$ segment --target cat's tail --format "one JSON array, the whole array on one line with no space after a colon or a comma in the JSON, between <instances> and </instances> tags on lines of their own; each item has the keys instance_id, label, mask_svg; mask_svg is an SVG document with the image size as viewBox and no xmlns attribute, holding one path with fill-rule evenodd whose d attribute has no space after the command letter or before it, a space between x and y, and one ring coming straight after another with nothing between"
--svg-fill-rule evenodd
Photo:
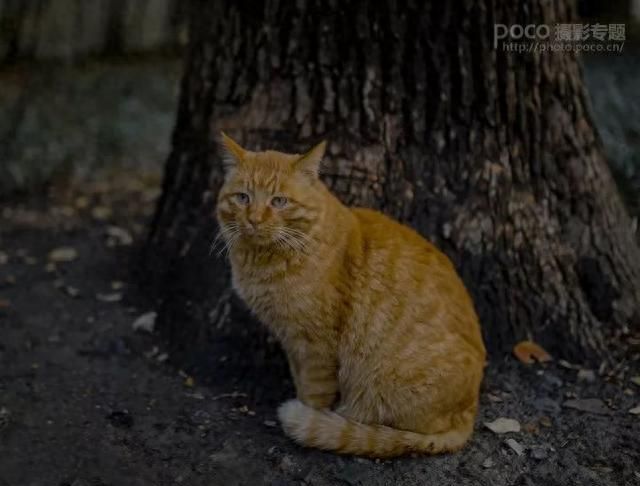
<instances>
[{"instance_id":1,"label":"cat's tail","mask_svg":"<svg viewBox=\"0 0 640 486\"><path fill-rule=\"evenodd\" d=\"M470 427L429 435L396 429L381 425L371 425L360 423L344 417L333 411L314 409L295 399L283 403L278 410L278 415L286 434L297 442L306 446L348 454L360 455L379 458L387 458L413 452L419 453L434 454L459 450L466 443L472 432L474 420L470 420Z\"/></svg>"}]
</instances>

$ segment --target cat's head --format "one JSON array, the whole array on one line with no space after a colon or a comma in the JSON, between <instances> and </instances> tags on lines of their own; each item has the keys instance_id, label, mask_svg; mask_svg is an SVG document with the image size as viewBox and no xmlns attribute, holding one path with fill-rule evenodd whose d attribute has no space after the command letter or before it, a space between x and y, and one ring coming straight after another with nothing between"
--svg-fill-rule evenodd
<instances>
[{"instance_id":1,"label":"cat's head","mask_svg":"<svg viewBox=\"0 0 640 486\"><path fill-rule=\"evenodd\" d=\"M222 132L221 139L225 169L225 181L219 193L216 213L223 237L229 242L241 240L257 245L272 245L293 251L302 249L309 239L309 234L319 215L322 203L317 190L321 183L318 178L319 167L325 151L325 142L320 143L304 154L290 154L274 151L253 152L244 149Z\"/></svg>"}]
</instances>

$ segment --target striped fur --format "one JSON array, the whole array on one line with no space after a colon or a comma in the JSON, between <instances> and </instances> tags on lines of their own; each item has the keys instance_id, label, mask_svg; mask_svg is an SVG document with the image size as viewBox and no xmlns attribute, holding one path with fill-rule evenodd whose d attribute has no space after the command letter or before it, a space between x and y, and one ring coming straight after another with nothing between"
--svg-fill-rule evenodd
<instances>
[{"instance_id":1,"label":"striped fur","mask_svg":"<svg viewBox=\"0 0 640 486\"><path fill-rule=\"evenodd\" d=\"M222 140L226 148L227 176L218 198L217 215L225 250L229 254L234 289L264 324L276 335L285 350L296 389L297 400L283 405L279 413L285 432L301 444L344 453L388 457L410 452L435 453L458 450L472 434L483 371L485 352L478 320L470 297L448 258L418 233L374 210L345 207L317 177L325 145L321 144L304 155L246 151L228 138ZM274 198L286 198L286 204L274 204Z\"/></svg>"},{"instance_id":2,"label":"striped fur","mask_svg":"<svg viewBox=\"0 0 640 486\"><path fill-rule=\"evenodd\" d=\"M472 433L472 420L466 429L459 429L428 435L392 428L387 426L364 424L346 418L333 411L325 409L316 409L305 405L295 398L284 403L278 408L278 415L286 434L302 445L347 454L388 458L410 453L436 454L456 451L462 448Z\"/></svg>"}]
</instances>

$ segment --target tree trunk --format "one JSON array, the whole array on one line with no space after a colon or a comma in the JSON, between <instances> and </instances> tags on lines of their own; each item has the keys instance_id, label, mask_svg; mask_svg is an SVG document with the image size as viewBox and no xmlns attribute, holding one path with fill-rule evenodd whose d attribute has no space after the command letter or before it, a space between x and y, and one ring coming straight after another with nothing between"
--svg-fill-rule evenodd
<instances>
[{"instance_id":1,"label":"tree trunk","mask_svg":"<svg viewBox=\"0 0 640 486\"><path fill-rule=\"evenodd\" d=\"M592 121L578 58L567 52L523 53L507 52L493 47L493 24L553 24L574 22L575 7L567 1L499 2L363 2L356 7L348 2L192 2L192 35L172 151L166 167L163 193L152 227L147 253L151 268L157 269L152 278L164 294L161 326L175 345L188 347L205 340L207 329L224 328L240 308L229 290L227 265L222 257L208 256L208 247L215 233L213 201L223 178L214 140L221 128L248 148L299 151L326 137L329 145L323 180L348 204L374 207L418 229L451 257L473 295L489 350L502 353L518 341L530 337L558 355L583 360L606 354L623 334L640 326L640 250L604 158Z\"/></svg>"}]
</instances>

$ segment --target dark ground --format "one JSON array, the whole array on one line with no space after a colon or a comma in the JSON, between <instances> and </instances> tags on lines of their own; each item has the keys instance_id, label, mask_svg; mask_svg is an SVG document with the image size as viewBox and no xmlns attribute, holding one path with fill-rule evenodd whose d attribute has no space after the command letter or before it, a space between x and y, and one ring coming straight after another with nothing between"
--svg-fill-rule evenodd
<instances>
[{"instance_id":1,"label":"dark ground","mask_svg":"<svg viewBox=\"0 0 640 486\"><path fill-rule=\"evenodd\" d=\"M54 194L47 201L5 204L0 219L0 270L0 486L88 485L359 485L475 484L498 485L640 484L640 416L628 412L640 404L640 353L635 354L632 368L617 370L620 378L596 371L593 381L578 381L578 371L559 364L526 366L508 355L488 366L481 402L481 411L473 441L461 452L449 456L408 458L380 462L302 449L286 438L276 424L275 406L292 394L291 383L277 378L279 370L261 366L265 360L238 337L226 349L228 354L215 356L208 376L194 379L166 360L160 338L131 328L134 320L154 307L139 296L128 274L137 248L115 226L140 239L158 191L151 184L134 180L125 174L126 179ZM523 431L497 436L481 424L499 417L517 418ZM66 246L78 251L74 261L51 264L50 250ZM564 403L571 398L603 400L589 413L565 407ZM513 438L526 449L520 457L504 441ZM640 339L630 343L640 351Z\"/></svg>"},{"instance_id":2,"label":"dark ground","mask_svg":"<svg viewBox=\"0 0 640 486\"><path fill-rule=\"evenodd\" d=\"M192 377L169 358L159 336L132 330L134 320L158 306L142 297L130 273L158 192L159 170L167 152L181 62L153 60L149 63L30 69L17 68L0 74L0 425L0 486L197 485L388 485L457 484L509 485L640 484L640 416L628 412L640 404L640 339L630 340L629 368L595 370L593 381L578 381L579 369L560 364L526 366L509 356L496 357L487 369L476 433L468 446L459 454L378 462L301 449L283 435L274 417L277 404L294 393L290 382L263 347L256 347L255 329L251 323L233 322L233 333L219 331L207 359L208 369ZM620 59L593 63L586 73L600 130L617 172L627 184L631 213L638 215L638 133L637 100L636 64ZM522 432L497 435L481 425L498 417L518 419ZM78 252L73 262L49 263L50 250L69 246ZM588 413L564 406L565 401L596 398ZM7 190L32 188L32 197L1 196ZM526 449L519 456L504 440L512 438ZM61 188L43 196L40 189L52 185Z\"/></svg>"}]
</instances>

